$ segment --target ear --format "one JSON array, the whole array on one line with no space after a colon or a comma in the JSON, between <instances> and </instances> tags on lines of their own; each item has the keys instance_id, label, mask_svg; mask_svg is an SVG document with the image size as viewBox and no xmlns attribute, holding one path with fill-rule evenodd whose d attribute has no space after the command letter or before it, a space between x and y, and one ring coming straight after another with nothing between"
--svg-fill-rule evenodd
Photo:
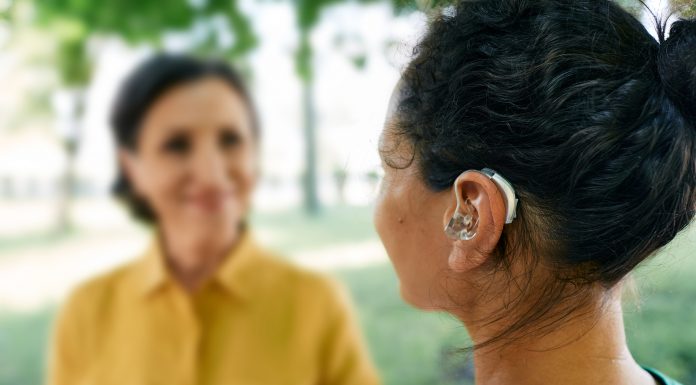
<instances>
[{"instance_id":1,"label":"ear","mask_svg":"<svg viewBox=\"0 0 696 385\"><path fill-rule=\"evenodd\" d=\"M485 174L476 170L467 170L457 178L452 188L452 194L450 202L443 219L443 228L448 224L458 207L463 208L467 199L473 208L474 221L478 220L478 226L475 234L470 240L451 240L452 246L448 261L449 267L456 272L465 272L477 267L484 263L495 248L500 238L504 226L506 213L505 200L497 185Z\"/></svg>"},{"instance_id":2,"label":"ear","mask_svg":"<svg viewBox=\"0 0 696 385\"><path fill-rule=\"evenodd\" d=\"M139 169L137 157L133 151L125 148L119 147L117 150L117 157L119 166L130 183L135 193L142 195L142 190L138 170Z\"/></svg>"}]
</instances>

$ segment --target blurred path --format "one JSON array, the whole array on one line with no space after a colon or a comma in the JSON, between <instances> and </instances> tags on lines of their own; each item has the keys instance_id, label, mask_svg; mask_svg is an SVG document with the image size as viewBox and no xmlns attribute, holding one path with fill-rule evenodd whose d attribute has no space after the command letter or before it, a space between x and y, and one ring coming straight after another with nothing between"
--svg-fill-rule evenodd
<instances>
[{"instance_id":1,"label":"blurred path","mask_svg":"<svg viewBox=\"0 0 696 385\"><path fill-rule=\"evenodd\" d=\"M5 252L0 259L0 310L23 311L31 311L59 301L78 283L90 277L137 257L145 248L149 239L146 233L124 230L81 235L52 244L34 247L30 246L16 252ZM290 254L291 258L301 265L320 270L329 270L362 267L383 262L387 259L379 240L340 245Z\"/></svg>"},{"instance_id":2,"label":"blurred path","mask_svg":"<svg viewBox=\"0 0 696 385\"><path fill-rule=\"evenodd\" d=\"M0 261L0 309L19 310L32 310L61 300L69 290L84 279L109 269L134 257L145 246L146 238L135 233L117 235L79 236L69 240L60 241L48 246L36 247L29 247L18 252L4 253Z\"/></svg>"}]
</instances>

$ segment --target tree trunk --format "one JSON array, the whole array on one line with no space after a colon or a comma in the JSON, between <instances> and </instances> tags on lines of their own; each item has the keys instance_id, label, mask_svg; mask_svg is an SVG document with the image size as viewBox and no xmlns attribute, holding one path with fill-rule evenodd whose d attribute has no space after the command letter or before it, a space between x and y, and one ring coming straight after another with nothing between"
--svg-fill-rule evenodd
<instances>
[{"instance_id":1,"label":"tree trunk","mask_svg":"<svg viewBox=\"0 0 696 385\"><path fill-rule=\"evenodd\" d=\"M318 196L317 169L316 128L316 120L312 80L306 80L302 81L304 126L305 146L305 155L304 190L304 198L305 208L308 213L312 215L318 214L320 210L320 204Z\"/></svg>"},{"instance_id":2,"label":"tree trunk","mask_svg":"<svg viewBox=\"0 0 696 385\"><path fill-rule=\"evenodd\" d=\"M302 101L305 147L305 169L302 180L303 184L304 204L306 212L311 215L317 215L320 211L320 203L318 195L316 134L316 118L313 89L314 81L314 75L312 59L313 54L311 48L308 29L301 29L300 34L300 46L297 52L296 60L297 70L302 83Z\"/></svg>"},{"instance_id":3,"label":"tree trunk","mask_svg":"<svg viewBox=\"0 0 696 385\"><path fill-rule=\"evenodd\" d=\"M58 119L62 119L63 128L61 133L63 146L66 156L66 162L64 170L59 183L59 192L57 204L56 231L63 232L69 231L73 225L71 218L71 210L73 202L73 197L77 179L75 169L75 163L80 143L81 129L81 121L84 110L84 95L83 90L78 89L67 92L63 96L68 99L61 111L57 111Z\"/></svg>"}]
</instances>

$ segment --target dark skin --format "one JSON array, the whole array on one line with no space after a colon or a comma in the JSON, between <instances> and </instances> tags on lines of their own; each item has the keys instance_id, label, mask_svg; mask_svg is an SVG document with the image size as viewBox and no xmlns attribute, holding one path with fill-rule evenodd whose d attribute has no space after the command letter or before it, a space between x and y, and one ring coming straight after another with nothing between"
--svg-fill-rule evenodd
<instances>
[{"instance_id":1,"label":"dark skin","mask_svg":"<svg viewBox=\"0 0 696 385\"><path fill-rule=\"evenodd\" d=\"M157 226L171 271L180 284L188 291L195 291L213 274L224 258L238 241L240 224L247 215L257 177L257 148L250 114L244 99L222 79L211 76L175 86L159 97L146 113L135 150L119 149L119 160L136 192L145 199L155 212L158 219Z\"/></svg>"},{"instance_id":2,"label":"dark skin","mask_svg":"<svg viewBox=\"0 0 696 385\"><path fill-rule=\"evenodd\" d=\"M480 322L505 307L504 296L495 294L515 292L516 288L509 281L510 275L491 271L486 262L499 240L505 223L506 211L505 201L496 184L483 174L472 169L463 172L448 191L435 192L427 187L418 172L416 162L408 162L412 155L412 147L397 133L398 123L395 114L401 93L399 83L392 96L379 146L379 150L385 174L374 215L376 228L399 277L402 298L419 309L448 311L462 321L474 343L478 344L495 335L515 321L514 313L490 323ZM621 305L621 289L620 285L608 293L597 287L591 289L589 305L576 311L589 314L564 323L557 329L545 335L519 339L503 347L494 345L474 352L476 385L525 385L550 384L581 385L590 384L655 385L654 379L635 362L626 344ZM472 203L479 223L476 234L471 240L455 240L446 236L443 230L457 206L457 194ZM523 276L526 267L522 257L512 260L512 276ZM532 275L535 282L530 282L531 291L549 276L543 272ZM607 293L610 297L605 308L599 306Z\"/></svg>"}]
</instances>

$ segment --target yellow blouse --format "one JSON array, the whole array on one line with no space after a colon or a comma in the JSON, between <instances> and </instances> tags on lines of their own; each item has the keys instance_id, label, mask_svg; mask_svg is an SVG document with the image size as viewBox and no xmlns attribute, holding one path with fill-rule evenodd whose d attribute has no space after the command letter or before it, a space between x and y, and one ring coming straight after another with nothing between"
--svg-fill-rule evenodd
<instances>
[{"instance_id":1,"label":"yellow blouse","mask_svg":"<svg viewBox=\"0 0 696 385\"><path fill-rule=\"evenodd\" d=\"M195 294L186 293L169 275L158 242L154 239L144 257L79 286L67 300L56 321L49 361L48 385L273 385L372 385L380 382L371 361L355 319L352 304L343 286L324 276L295 267L259 247L247 230L215 275Z\"/></svg>"}]
</instances>

